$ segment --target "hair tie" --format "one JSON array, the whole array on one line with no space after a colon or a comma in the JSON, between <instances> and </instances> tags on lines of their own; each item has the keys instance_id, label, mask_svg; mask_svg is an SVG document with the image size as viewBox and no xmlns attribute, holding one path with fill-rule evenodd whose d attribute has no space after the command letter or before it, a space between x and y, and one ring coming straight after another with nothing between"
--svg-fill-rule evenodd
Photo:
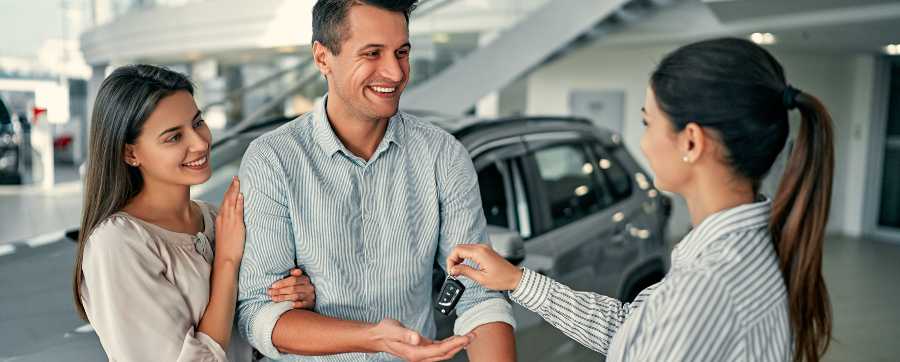
<instances>
[{"instance_id":1,"label":"hair tie","mask_svg":"<svg viewBox=\"0 0 900 362\"><path fill-rule=\"evenodd\" d=\"M796 88L795 88L788 84L783 91L783 99L782 99L784 107L788 110L791 110L797 107L796 99L799 94L803 92Z\"/></svg>"}]
</instances>

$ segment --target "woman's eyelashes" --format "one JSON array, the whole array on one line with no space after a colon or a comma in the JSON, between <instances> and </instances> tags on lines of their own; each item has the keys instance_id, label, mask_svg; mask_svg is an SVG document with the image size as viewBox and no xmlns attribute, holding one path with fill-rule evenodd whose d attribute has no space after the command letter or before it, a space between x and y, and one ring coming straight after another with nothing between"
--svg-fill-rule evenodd
<instances>
[{"instance_id":1,"label":"woman's eyelashes","mask_svg":"<svg viewBox=\"0 0 900 362\"><path fill-rule=\"evenodd\" d=\"M181 139L182 135L180 132L176 132L164 140L164 143L175 143L177 142ZM192 124L192 128L196 129L199 128L205 124L205 120L201 119L199 119L193 123Z\"/></svg>"},{"instance_id":2,"label":"woman's eyelashes","mask_svg":"<svg viewBox=\"0 0 900 362\"><path fill-rule=\"evenodd\" d=\"M646 119L642 118L641 121L641 123L644 128L648 127L648 121L647 123Z\"/></svg>"}]
</instances>

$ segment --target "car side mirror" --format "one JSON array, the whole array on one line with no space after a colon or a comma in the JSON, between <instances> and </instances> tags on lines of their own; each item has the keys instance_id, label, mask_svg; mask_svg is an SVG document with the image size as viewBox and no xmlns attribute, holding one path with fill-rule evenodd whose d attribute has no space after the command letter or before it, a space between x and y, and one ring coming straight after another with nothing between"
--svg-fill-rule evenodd
<instances>
[{"instance_id":1,"label":"car side mirror","mask_svg":"<svg viewBox=\"0 0 900 362\"><path fill-rule=\"evenodd\" d=\"M525 258L526 254L524 241L518 232L496 226L488 225L487 230L492 249L514 265L520 264Z\"/></svg>"}]
</instances>

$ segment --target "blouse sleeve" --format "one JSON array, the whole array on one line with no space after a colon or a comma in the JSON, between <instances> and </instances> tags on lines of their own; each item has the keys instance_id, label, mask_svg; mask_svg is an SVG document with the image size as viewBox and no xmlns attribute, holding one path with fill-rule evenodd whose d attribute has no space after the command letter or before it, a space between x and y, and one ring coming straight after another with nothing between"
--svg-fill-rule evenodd
<instances>
[{"instance_id":1,"label":"blouse sleeve","mask_svg":"<svg viewBox=\"0 0 900 362\"><path fill-rule=\"evenodd\" d=\"M577 292L562 284L528 269L524 269L523 277L517 288L509 293L513 301L538 314L546 321L582 345L603 354L607 354L612 338L634 308L643 301L639 299L632 303L622 303L617 299L590 292Z\"/></svg>"},{"instance_id":2,"label":"blouse sleeve","mask_svg":"<svg viewBox=\"0 0 900 362\"><path fill-rule=\"evenodd\" d=\"M151 243L145 230L127 218L114 216L95 229L86 243L82 265L84 280L82 287L83 299L90 322L96 332L109 359L119 361L228 361L224 350L207 335L195 331L186 298L178 290L165 276L166 267L159 255L159 249Z\"/></svg>"}]
</instances>

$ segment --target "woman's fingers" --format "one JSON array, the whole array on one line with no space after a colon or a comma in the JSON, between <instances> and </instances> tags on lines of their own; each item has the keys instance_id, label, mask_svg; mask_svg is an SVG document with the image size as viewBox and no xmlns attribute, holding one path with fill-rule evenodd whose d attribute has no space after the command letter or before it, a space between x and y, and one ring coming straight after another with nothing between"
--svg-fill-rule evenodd
<instances>
[{"instance_id":1,"label":"woman's fingers","mask_svg":"<svg viewBox=\"0 0 900 362\"><path fill-rule=\"evenodd\" d=\"M475 269L466 265L462 265L455 266L449 274L457 278L460 274L461 275L473 280L478 283L483 285L486 281L485 276L482 272Z\"/></svg>"},{"instance_id":2,"label":"woman's fingers","mask_svg":"<svg viewBox=\"0 0 900 362\"><path fill-rule=\"evenodd\" d=\"M493 290L513 290L521 279L521 270L510 263L486 245L474 244L472 245L460 245L454 248L448 256L446 261L448 273L453 276L462 275L473 280L479 284ZM473 262L478 266L474 268L464 264L465 259Z\"/></svg>"},{"instance_id":3,"label":"woman's fingers","mask_svg":"<svg viewBox=\"0 0 900 362\"><path fill-rule=\"evenodd\" d=\"M452 272L458 266L462 264L467 259L477 264L483 264L484 253L484 249L482 245L472 244L463 244L455 247L450 253L447 258L446 263L448 271Z\"/></svg>"}]
</instances>

